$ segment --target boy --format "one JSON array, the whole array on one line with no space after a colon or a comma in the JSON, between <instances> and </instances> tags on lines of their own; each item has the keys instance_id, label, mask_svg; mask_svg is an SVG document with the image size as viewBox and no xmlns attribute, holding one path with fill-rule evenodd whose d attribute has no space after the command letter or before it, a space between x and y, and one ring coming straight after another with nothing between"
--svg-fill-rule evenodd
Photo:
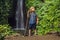
<instances>
[{"instance_id":1,"label":"boy","mask_svg":"<svg viewBox=\"0 0 60 40\"><path fill-rule=\"evenodd\" d=\"M35 12L35 8L34 7L30 7L30 8L27 15L27 22L29 25L29 36L31 36L32 29L33 30L34 30L36 36L36 24L38 24L38 20L37 16Z\"/></svg>"}]
</instances>

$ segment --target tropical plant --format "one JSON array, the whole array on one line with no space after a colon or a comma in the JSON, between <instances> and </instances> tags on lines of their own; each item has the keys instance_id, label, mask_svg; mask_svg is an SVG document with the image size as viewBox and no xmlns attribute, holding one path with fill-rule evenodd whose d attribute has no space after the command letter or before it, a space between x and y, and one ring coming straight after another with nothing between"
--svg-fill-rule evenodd
<instances>
[{"instance_id":1,"label":"tropical plant","mask_svg":"<svg viewBox=\"0 0 60 40\"><path fill-rule=\"evenodd\" d=\"M14 33L12 29L11 31L11 27L9 25L5 24L6 25L0 25L0 39L3 37L10 35L12 35Z\"/></svg>"}]
</instances>

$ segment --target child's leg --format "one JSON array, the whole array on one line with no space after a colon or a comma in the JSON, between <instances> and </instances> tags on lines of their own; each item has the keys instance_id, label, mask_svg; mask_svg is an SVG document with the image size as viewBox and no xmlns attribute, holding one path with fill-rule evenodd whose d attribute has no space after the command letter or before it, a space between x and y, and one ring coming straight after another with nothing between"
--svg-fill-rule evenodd
<instances>
[{"instance_id":1,"label":"child's leg","mask_svg":"<svg viewBox=\"0 0 60 40\"><path fill-rule=\"evenodd\" d=\"M32 24L29 24L29 36L31 36L32 28Z\"/></svg>"},{"instance_id":2,"label":"child's leg","mask_svg":"<svg viewBox=\"0 0 60 40\"><path fill-rule=\"evenodd\" d=\"M35 30L34 28L35 36L37 33L36 28Z\"/></svg>"},{"instance_id":3,"label":"child's leg","mask_svg":"<svg viewBox=\"0 0 60 40\"><path fill-rule=\"evenodd\" d=\"M36 28L36 24L34 24L34 32L35 36L37 33Z\"/></svg>"},{"instance_id":4,"label":"child's leg","mask_svg":"<svg viewBox=\"0 0 60 40\"><path fill-rule=\"evenodd\" d=\"M29 36L31 36L31 29L29 29Z\"/></svg>"}]
</instances>

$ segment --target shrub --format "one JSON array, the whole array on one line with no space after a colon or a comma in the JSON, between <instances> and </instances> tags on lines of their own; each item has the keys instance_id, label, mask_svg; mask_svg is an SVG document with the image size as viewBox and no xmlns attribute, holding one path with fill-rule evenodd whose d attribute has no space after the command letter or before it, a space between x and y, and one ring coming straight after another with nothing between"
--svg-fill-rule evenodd
<instances>
[{"instance_id":1,"label":"shrub","mask_svg":"<svg viewBox=\"0 0 60 40\"><path fill-rule=\"evenodd\" d=\"M8 25L6 24L4 25L0 25L0 40L3 36L4 37L8 35L10 35L14 33L11 29L12 28Z\"/></svg>"}]
</instances>

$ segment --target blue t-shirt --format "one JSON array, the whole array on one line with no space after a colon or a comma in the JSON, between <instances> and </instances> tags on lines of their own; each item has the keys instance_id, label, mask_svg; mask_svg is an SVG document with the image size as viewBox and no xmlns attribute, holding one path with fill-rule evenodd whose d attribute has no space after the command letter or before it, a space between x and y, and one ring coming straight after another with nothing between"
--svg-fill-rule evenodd
<instances>
[{"instance_id":1,"label":"blue t-shirt","mask_svg":"<svg viewBox=\"0 0 60 40\"><path fill-rule=\"evenodd\" d=\"M33 12L31 14L30 12L29 24L35 24L36 22L36 14L37 13Z\"/></svg>"}]
</instances>

